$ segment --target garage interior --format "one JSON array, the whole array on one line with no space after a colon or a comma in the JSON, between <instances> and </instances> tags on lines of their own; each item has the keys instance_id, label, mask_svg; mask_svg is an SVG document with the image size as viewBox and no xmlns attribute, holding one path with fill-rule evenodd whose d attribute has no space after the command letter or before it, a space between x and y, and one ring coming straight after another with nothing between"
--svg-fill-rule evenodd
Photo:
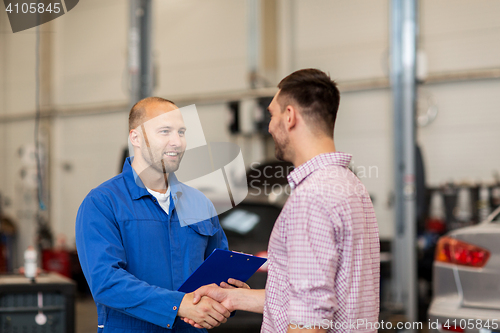
<instances>
[{"instance_id":1,"label":"garage interior","mask_svg":"<svg viewBox=\"0 0 500 333\"><path fill-rule=\"evenodd\" d=\"M299 68L319 68L339 84L341 99L334 136L337 149L353 155L350 168L368 189L375 209L381 242L381 320L388 322L422 322L422 327L402 327L398 332L430 331L428 323L438 317L428 314L434 296L434 271L436 247L441 236L460 229L481 224L500 204L500 19L500 2L493 0L315 0L180 0L77 0L71 9L67 1L64 15L39 26L13 33L6 9L0 15L0 278L19 275L19 268L25 265L25 251L31 246L38 251L37 264L41 269L68 277L75 285L74 333L96 332L97 312L78 262L75 243L75 217L82 201L89 191L120 172L127 152L128 114L133 104L146 96L160 96L173 101L180 107L195 104L207 142L229 142L239 146L247 172L249 197L258 186L270 206L280 206L280 197L285 190L283 165L276 163L273 140L267 130L269 119L266 110L281 79ZM499 297L475 308L474 320L484 313L500 314L500 285L489 285ZM252 172L269 173L269 184L254 186ZM493 278L500 274L499 264L482 268ZM491 253L489 264L500 262L498 245ZM260 331L243 323L238 331ZM500 332L500 328L490 328L488 333ZM457 333L477 332L467 328ZM499 224L495 219L489 232ZM224 332L223 325L213 331Z\"/></svg>"}]
</instances>

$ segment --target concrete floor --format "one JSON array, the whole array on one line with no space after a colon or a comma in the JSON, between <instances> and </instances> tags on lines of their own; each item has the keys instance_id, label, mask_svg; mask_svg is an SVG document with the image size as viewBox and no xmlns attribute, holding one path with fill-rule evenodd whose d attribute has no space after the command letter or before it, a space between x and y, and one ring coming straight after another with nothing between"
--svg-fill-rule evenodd
<instances>
[{"instance_id":1,"label":"concrete floor","mask_svg":"<svg viewBox=\"0 0 500 333\"><path fill-rule=\"evenodd\" d=\"M95 304L91 297L86 297L84 298L77 298L75 306L75 327L76 325L75 333L97 333L97 312Z\"/></svg>"}]
</instances>

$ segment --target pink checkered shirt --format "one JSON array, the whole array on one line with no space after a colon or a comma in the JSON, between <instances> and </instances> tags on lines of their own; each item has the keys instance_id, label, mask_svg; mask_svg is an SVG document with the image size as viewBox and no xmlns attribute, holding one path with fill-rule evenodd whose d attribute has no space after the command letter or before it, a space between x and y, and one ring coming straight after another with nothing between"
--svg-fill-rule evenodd
<instances>
[{"instance_id":1,"label":"pink checkered shirt","mask_svg":"<svg viewBox=\"0 0 500 333\"><path fill-rule=\"evenodd\" d=\"M378 320L379 308L380 247L377 221L369 195L363 184L347 167L352 155L336 152L316 156L290 173L288 180L293 191L275 224L269 243L268 255L269 261L263 322L261 332L286 332L289 326L295 327L327 328L329 332L376 332L375 324Z\"/></svg>"}]
</instances>

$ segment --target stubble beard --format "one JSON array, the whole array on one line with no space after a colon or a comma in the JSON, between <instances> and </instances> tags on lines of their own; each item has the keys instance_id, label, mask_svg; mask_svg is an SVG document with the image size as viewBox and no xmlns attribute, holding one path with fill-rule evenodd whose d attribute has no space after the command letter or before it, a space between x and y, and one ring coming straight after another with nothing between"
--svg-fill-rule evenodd
<instances>
[{"instance_id":1,"label":"stubble beard","mask_svg":"<svg viewBox=\"0 0 500 333\"><path fill-rule=\"evenodd\" d=\"M281 123L279 127L280 128L278 135L274 136L273 137L275 144L275 155L277 159L281 161L285 161L285 156L284 158L285 153L285 149L286 149L289 143L289 139L288 137L284 137L284 125ZM284 138L279 138L279 134L282 134Z\"/></svg>"},{"instance_id":2,"label":"stubble beard","mask_svg":"<svg viewBox=\"0 0 500 333\"><path fill-rule=\"evenodd\" d=\"M179 166L183 156L182 152L179 156L178 161L170 161L169 162L168 157L164 157L160 162L161 172L165 174L173 173L179 169Z\"/></svg>"},{"instance_id":3,"label":"stubble beard","mask_svg":"<svg viewBox=\"0 0 500 333\"><path fill-rule=\"evenodd\" d=\"M283 161L284 161L284 154L283 149L279 146L277 141L275 141L275 155L278 160Z\"/></svg>"},{"instance_id":4,"label":"stubble beard","mask_svg":"<svg viewBox=\"0 0 500 333\"><path fill-rule=\"evenodd\" d=\"M168 174L177 171L178 169L183 156L183 152L181 153L180 154L177 162L167 160L168 157L167 157L162 154L162 158L155 159L154 161L151 160L151 156L146 152L142 152L143 157L146 162L150 165L150 168L152 168L157 172L161 174Z\"/></svg>"}]
</instances>

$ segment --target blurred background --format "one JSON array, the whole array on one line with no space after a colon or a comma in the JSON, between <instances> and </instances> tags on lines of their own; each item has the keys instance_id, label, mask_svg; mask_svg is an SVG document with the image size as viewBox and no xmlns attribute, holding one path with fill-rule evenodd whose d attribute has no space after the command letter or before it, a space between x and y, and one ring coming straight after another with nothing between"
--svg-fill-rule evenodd
<instances>
[{"instance_id":1,"label":"blurred background","mask_svg":"<svg viewBox=\"0 0 500 333\"><path fill-rule=\"evenodd\" d=\"M480 223L500 202L500 19L500 2L495 0L442 0L438 1L338 0L155 0L149 1L85 0L59 18L34 28L13 33L5 9L0 15L0 273L11 274L24 264L24 253L29 245L39 250L38 266L68 276L78 283L77 322L95 332L96 318L76 257L74 226L79 205L90 190L120 172L127 145L129 108L144 94L165 97L182 106L195 104L208 142L228 141L240 145L251 183L253 169L267 165L287 167L274 163L274 144L267 131L266 109L282 78L300 68L318 68L330 74L340 87L341 101L334 135L337 149L354 155L350 166L370 191L378 220L382 247L382 310L390 315L425 322L432 297L432 268L437 238L450 231ZM403 54L403 65L412 67L409 119L398 120L397 60ZM411 164L410 180L397 179L404 148L398 148L398 142L408 142ZM391 251L399 239L410 239L408 254L412 260L397 259ZM269 186L259 202L278 207L283 205ZM397 5L414 4L414 20L398 11ZM410 53L397 46L400 41L416 46ZM414 34L408 37L405 22L414 22ZM397 225L411 226L413 233L405 234ZM265 245L269 235L255 233ZM76 331L87 332L84 326ZM395 20L401 14L402 22Z\"/></svg>"}]
</instances>

